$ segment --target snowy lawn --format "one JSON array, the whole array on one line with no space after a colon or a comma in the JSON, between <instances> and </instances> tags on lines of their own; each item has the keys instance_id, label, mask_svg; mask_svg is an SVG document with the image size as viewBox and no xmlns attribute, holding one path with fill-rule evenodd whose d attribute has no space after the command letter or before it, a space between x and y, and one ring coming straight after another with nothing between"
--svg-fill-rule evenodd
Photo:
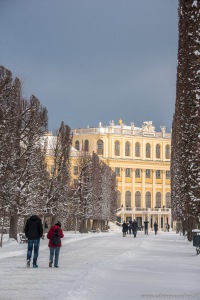
<instances>
[{"instance_id":1,"label":"snowy lawn","mask_svg":"<svg viewBox=\"0 0 200 300\"><path fill-rule=\"evenodd\" d=\"M60 254L59 265L59 269L48 267L49 255L49 250L47 246L47 240L41 240L40 251L38 261L39 269L26 268L26 244L19 244L10 240L5 235L3 248L0 251L0 300L6 300L45 299L52 300L56 299L63 300L119 300L124 299L128 300L151 299L200 299L200 255L196 255L195 247L180 235L169 232L159 232L156 236L151 231L147 237L143 232L138 232L137 239L130 235L124 238L121 233L103 233L75 234L71 232L65 232L65 236Z\"/></svg>"}]
</instances>

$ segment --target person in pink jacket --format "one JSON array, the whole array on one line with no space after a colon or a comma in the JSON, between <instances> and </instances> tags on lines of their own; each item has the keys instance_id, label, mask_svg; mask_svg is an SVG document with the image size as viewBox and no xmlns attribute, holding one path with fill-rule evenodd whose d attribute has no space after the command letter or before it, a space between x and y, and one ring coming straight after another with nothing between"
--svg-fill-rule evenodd
<instances>
[{"instance_id":1,"label":"person in pink jacket","mask_svg":"<svg viewBox=\"0 0 200 300\"><path fill-rule=\"evenodd\" d=\"M61 244L61 238L65 237L61 228L61 223L58 221L56 224L51 227L47 235L47 237L49 240L49 244L48 244L50 252L49 267L52 267L54 261L54 267L56 268L60 267L58 265L59 255Z\"/></svg>"}]
</instances>

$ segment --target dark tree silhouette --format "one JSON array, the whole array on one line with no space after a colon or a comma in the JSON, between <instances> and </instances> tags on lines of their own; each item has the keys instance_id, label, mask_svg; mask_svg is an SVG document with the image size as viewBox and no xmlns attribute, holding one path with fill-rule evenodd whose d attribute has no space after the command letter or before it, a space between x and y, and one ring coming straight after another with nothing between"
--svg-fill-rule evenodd
<instances>
[{"instance_id":1,"label":"dark tree silhouette","mask_svg":"<svg viewBox=\"0 0 200 300\"><path fill-rule=\"evenodd\" d=\"M175 113L173 118L172 133L172 153L171 166L172 176L171 180L172 202L172 211L173 219L183 223L188 235L188 240L192 239L191 231L198 219L198 200L200 200L200 175L199 171L200 155L200 138L199 134L200 122L200 54L200 2L192 0L179 0L179 35L178 56L177 79L176 100Z\"/></svg>"}]
</instances>

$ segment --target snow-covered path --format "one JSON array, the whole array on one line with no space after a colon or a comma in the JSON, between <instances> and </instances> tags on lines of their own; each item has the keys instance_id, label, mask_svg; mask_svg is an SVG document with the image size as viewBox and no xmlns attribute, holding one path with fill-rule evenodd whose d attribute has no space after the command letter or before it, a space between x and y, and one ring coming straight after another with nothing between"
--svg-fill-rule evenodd
<instances>
[{"instance_id":1,"label":"snow-covered path","mask_svg":"<svg viewBox=\"0 0 200 300\"><path fill-rule=\"evenodd\" d=\"M25 268L26 260L26 244L6 244L0 251L0 299L5 300L31 299L86 300L98 300L102 299L107 300L136 299L200 299L200 289L199 285L200 273L200 256L196 255L195 248L182 237L174 233L166 233L162 232L155 236L152 232L146 237L143 232L138 232L137 239L130 235L125 238L123 238L121 233L97 233L85 235L66 233L61 250L59 263L60 269L48 268L49 252L47 245L47 240L41 241L40 252L38 261L39 269Z\"/></svg>"}]
</instances>

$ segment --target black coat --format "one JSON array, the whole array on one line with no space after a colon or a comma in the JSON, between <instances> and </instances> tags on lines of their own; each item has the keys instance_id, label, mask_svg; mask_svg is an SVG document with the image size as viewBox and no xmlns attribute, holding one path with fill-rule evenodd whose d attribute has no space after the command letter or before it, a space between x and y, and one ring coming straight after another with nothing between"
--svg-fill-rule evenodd
<instances>
[{"instance_id":1,"label":"black coat","mask_svg":"<svg viewBox=\"0 0 200 300\"><path fill-rule=\"evenodd\" d=\"M138 223L135 221L133 221L132 224L132 229L133 231L137 231L138 227Z\"/></svg>"},{"instance_id":2,"label":"black coat","mask_svg":"<svg viewBox=\"0 0 200 300\"><path fill-rule=\"evenodd\" d=\"M157 231L158 229L158 224L156 223L154 223L154 230Z\"/></svg>"},{"instance_id":3,"label":"black coat","mask_svg":"<svg viewBox=\"0 0 200 300\"><path fill-rule=\"evenodd\" d=\"M144 228L147 229L148 229L148 226L149 222L148 221L144 221Z\"/></svg>"},{"instance_id":4,"label":"black coat","mask_svg":"<svg viewBox=\"0 0 200 300\"><path fill-rule=\"evenodd\" d=\"M28 239L33 240L41 238L43 235L43 228L41 219L38 216L34 215L27 220L25 227L25 234Z\"/></svg>"},{"instance_id":5,"label":"black coat","mask_svg":"<svg viewBox=\"0 0 200 300\"><path fill-rule=\"evenodd\" d=\"M122 226L122 230L123 232L127 232L128 228L128 225L125 223L123 223Z\"/></svg>"}]
</instances>

